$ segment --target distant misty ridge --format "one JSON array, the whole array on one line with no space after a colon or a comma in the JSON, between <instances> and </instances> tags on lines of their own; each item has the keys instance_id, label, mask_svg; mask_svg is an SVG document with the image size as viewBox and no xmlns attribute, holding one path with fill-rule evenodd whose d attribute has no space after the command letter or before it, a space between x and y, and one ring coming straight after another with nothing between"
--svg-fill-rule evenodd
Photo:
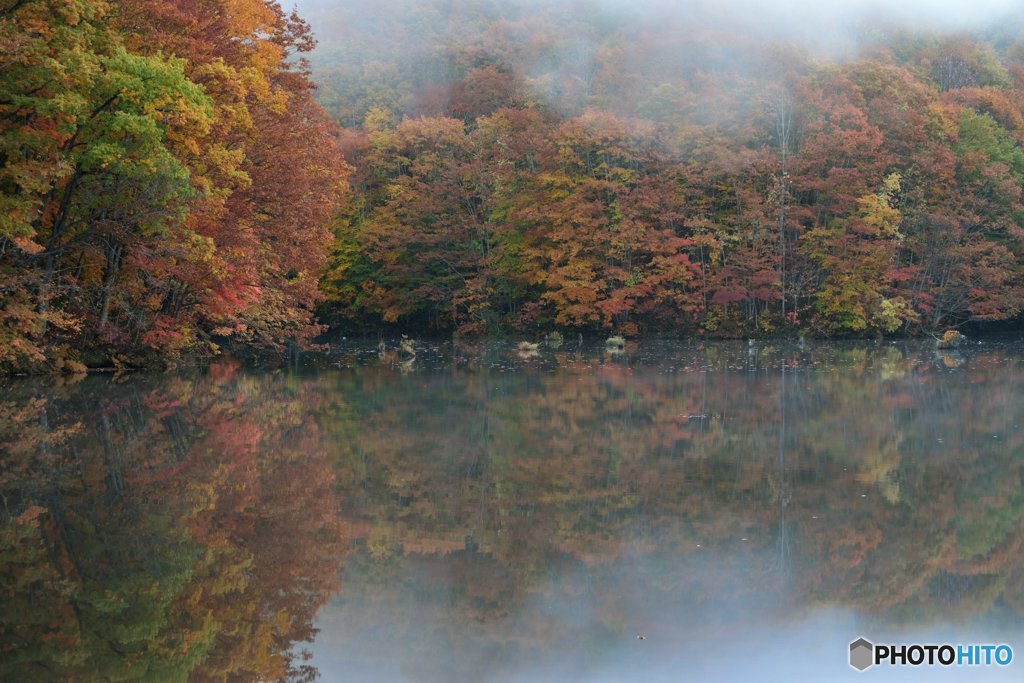
<instances>
[{"instance_id":1,"label":"distant misty ridge","mask_svg":"<svg viewBox=\"0 0 1024 683\"><path fill-rule=\"evenodd\" d=\"M584 13L596 10L635 17L644 15L737 30L775 40L794 41L832 53L840 45L848 47L856 43L858 34L863 28L881 24L921 30L962 31L981 30L1024 20L1024 10L1017 0L896 0L889 2L874 0L834 0L827 2L812 0L654 0L476 0L449 0L424 4L435 8L438 13L470 14L480 11L495 13L524 11L562 6L566 11ZM296 0L294 4L316 29L319 21L335 10L362 9L369 20L377 13L387 14L391 2L365 2L361 0Z\"/></svg>"}]
</instances>

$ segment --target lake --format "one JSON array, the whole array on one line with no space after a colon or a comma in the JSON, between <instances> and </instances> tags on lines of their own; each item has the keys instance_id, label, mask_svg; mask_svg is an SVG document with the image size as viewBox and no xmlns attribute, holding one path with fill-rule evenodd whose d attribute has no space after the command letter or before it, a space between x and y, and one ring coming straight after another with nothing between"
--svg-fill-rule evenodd
<instances>
[{"instance_id":1,"label":"lake","mask_svg":"<svg viewBox=\"0 0 1024 683\"><path fill-rule=\"evenodd\" d=\"M513 343L420 342L413 357L372 342L344 342L296 367L261 370L224 358L197 372L9 380L0 385L0 680L266 680L555 682L656 681L1023 680L1022 664L850 667L848 646L860 636L876 644L1007 645L1024 658L1024 344L990 339L945 353L924 342L768 343L631 341L622 353L575 341L519 352Z\"/></svg>"}]
</instances>

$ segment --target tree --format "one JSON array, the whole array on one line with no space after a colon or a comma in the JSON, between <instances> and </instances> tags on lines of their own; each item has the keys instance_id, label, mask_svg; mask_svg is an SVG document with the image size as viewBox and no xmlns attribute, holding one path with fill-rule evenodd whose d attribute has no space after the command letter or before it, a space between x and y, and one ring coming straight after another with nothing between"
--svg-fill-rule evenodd
<instances>
[{"instance_id":1,"label":"tree","mask_svg":"<svg viewBox=\"0 0 1024 683\"><path fill-rule=\"evenodd\" d=\"M179 223L194 192L187 168L170 152L168 137L203 135L210 129L210 103L200 89L183 75L183 60L132 55L122 49L104 22L107 5L87 1L70 3L21 3L3 15L1 28L9 48L3 90L11 97L2 103L3 175L0 182L3 192L3 266L13 285L3 288L4 333L9 338L4 363L22 363L41 360L46 348L82 326L88 317L107 323L112 289L127 248L157 241ZM34 293L34 315L28 308L26 290Z\"/></svg>"},{"instance_id":2,"label":"tree","mask_svg":"<svg viewBox=\"0 0 1024 683\"><path fill-rule=\"evenodd\" d=\"M859 199L857 216L847 220L836 220L832 228L820 228L806 232L803 244L809 256L820 264L824 274L824 281L817 292L817 309L827 330L843 333L861 333L874 329L892 333L907 322L916 320L916 315L904 299L888 299L890 271L894 266L904 236L900 231L902 216L895 207L901 179L897 172L886 177L877 193L866 195Z\"/></svg>"}]
</instances>

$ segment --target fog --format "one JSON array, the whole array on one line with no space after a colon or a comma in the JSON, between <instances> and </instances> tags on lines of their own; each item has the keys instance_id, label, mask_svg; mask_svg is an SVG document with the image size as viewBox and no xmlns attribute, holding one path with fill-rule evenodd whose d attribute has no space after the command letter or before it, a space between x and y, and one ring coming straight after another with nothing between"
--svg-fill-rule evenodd
<instances>
[{"instance_id":1,"label":"fog","mask_svg":"<svg viewBox=\"0 0 1024 683\"><path fill-rule=\"evenodd\" d=\"M687 572L686 584L702 588L688 597L666 590L637 591L637 586L675 571L646 558L617 566L603 579L604 591L591 590L589 577L555 572L533 599L517 605L498 623L464 624L448 596L456 592L456 579L440 570L409 567L387 599L372 598L358 588L374 581L356 570L345 578L346 591L321 613L313 661L327 680L396 681L472 680L529 683L552 681L809 680L860 680L847 663L847 645L858 636L901 642L1020 642L1021 632L1009 633L984 623L910 626L879 624L847 605L807 606L784 591L755 599L734 595L733 585L747 585L740 566L749 559L738 555L713 558ZM518 0L509 3L490 0L299 0L298 5L322 43L313 58L314 78L335 71L321 91L329 110L347 125L358 125L367 106L350 102L383 103L400 113L422 85L443 82L448 75L442 47L479 45L484 40L471 31L498 25L503 34L488 37L498 53L523 67L530 84L540 92L547 81L562 85L562 94L576 81L586 81L593 95L595 52L620 33L626 42L645 36L652 40L642 51L625 50L618 66L626 73L643 73L653 84L670 79L679 66L697 60L702 68L723 69L757 64L761 55L749 49L752 44L783 43L835 60L853 56L880 33L902 31L944 33L982 32L1009 44L1018 39L1024 15L1019 0L893 0L718 0L635 2L608 0ZM1012 667L967 671L960 668L878 669L868 673L876 680L1020 680L1019 663ZM557 18L588 16L590 34L572 33ZM685 36L695 26L705 31L701 43L688 43ZM639 87L620 96L626 102L650 95ZM536 40L538 24L549 23L552 35ZM532 640L541 632L554 640L545 647ZM604 620L609 612L621 614L613 629ZM615 84L632 87L634 82L619 75ZM602 604L619 595L618 610ZM671 557L674 567L688 561ZM736 113L712 111L710 117Z\"/></svg>"},{"instance_id":2,"label":"fog","mask_svg":"<svg viewBox=\"0 0 1024 683\"><path fill-rule=\"evenodd\" d=\"M750 24L766 24L781 30L796 29L798 24L812 24L817 28L843 26L873 18L901 21L916 26L924 24L951 29L982 27L1020 10L1020 3L1015 0L895 0L891 2L880 2L876 0L831 0L827 3L813 0L723 0L719 2L671 2L666 0L658 3L642 3L666 12L676 12L684 15L697 6L708 16L717 16ZM633 3L624 3L624 7L632 7Z\"/></svg>"},{"instance_id":3,"label":"fog","mask_svg":"<svg viewBox=\"0 0 1024 683\"><path fill-rule=\"evenodd\" d=\"M643 103L660 83L675 84L690 78L687 88L696 93L692 77L698 73L745 74L754 81L774 81L773 65L780 49L813 58L840 61L906 47L912 43L970 34L997 48L1023 50L1018 29L1024 22L1024 9L1014 0L959 0L955 2L852 0L821 2L809 0L709 0L629 2L622 0L429 0L299 0L298 8L311 24L320 44L311 58L314 79L321 85L320 102L345 126L359 125L370 106L382 106L401 116L451 111L430 103L451 95L444 90L464 76L468 68L491 62L517 74L520 86L534 99L571 116L589 107L633 115L622 103Z\"/></svg>"},{"instance_id":4,"label":"fog","mask_svg":"<svg viewBox=\"0 0 1024 683\"><path fill-rule=\"evenodd\" d=\"M345 578L349 589L318 615L319 634L312 661L326 680L410 682L471 680L492 683L589 683L711 681L723 683L758 681L855 681L868 674L873 681L1020 681L1020 665L1015 661L1007 667L878 666L861 673L848 666L848 643L862 636L877 643L905 644L1020 643L1022 632L982 621L918 626L888 624L848 608L799 604L785 589L758 595L752 584L735 585L753 559L747 553L723 554L698 564L685 557L670 558L632 557L595 576L574 571L553 571L532 598L497 621L471 621L448 597L459 592L455 576L412 562L392 580L404 586L383 599L359 594L373 578L350 570Z\"/></svg>"},{"instance_id":5,"label":"fog","mask_svg":"<svg viewBox=\"0 0 1024 683\"><path fill-rule=\"evenodd\" d=\"M428 4L453 13L466 13L479 6L506 8L550 7L559 4L571 11L590 12L597 8L609 13L622 13L634 17L646 15L752 33L777 39L801 42L808 46L833 51L836 41L849 43L866 27L879 24L944 31L974 31L1008 24L1024 25L1024 11L1019 0L894 0L890 2L875 0L678 0L561 0L554 2L531 0L493 1L447 0ZM297 0L296 7L311 20L314 27L334 11L362 7L370 11L377 7L386 15L390 2L368 3L363 0Z\"/></svg>"}]
</instances>

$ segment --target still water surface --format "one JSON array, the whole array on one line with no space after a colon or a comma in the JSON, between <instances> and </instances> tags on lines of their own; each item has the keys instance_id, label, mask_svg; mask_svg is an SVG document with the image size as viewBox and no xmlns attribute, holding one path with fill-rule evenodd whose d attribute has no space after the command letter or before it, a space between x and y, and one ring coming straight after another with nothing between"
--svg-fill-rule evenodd
<instances>
[{"instance_id":1,"label":"still water surface","mask_svg":"<svg viewBox=\"0 0 1024 683\"><path fill-rule=\"evenodd\" d=\"M510 344L418 344L415 358L352 343L297 370L257 370L223 359L204 372L8 382L0 390L0 680L271 680L319 675L326 681L639 681L1024 680L1024 345L988 340L948 354L914 342L844 345L639 343L620 354L576 343L521 354ZM847 666L847 645L860 635L878 643L1007 643L1018 659L1008 667L874 668L861 674Z\"/></svg>"}]
</instances>

